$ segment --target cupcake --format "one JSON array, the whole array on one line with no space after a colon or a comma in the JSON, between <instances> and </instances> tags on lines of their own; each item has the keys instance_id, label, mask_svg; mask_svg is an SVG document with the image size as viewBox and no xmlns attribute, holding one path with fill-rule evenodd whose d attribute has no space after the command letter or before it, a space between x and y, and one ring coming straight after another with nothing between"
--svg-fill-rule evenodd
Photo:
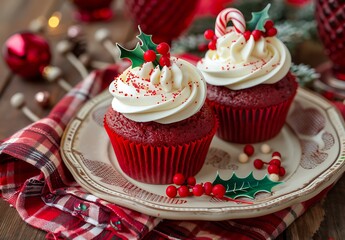
<instances>
[{"instance_id":1,"label":"cupcake","mask_svg":"<svg viewBox=\"0 0 345 240\"><path fill-rule=\"evenodd\" d=\"M207 103L212 107L219 119L219 127L217 131L217 136L225 141L237 143L254 143L271 139L279 133L285 123L289 108L296 94L298 85L294 76L290 73L291 59L290 53L284 44L276 37L277 31L272 21L268 19L269 5L260 12L254 13L252 20L246 23L241 12L233 8L225 9L217 15L215 30L205 30L205 38L210 39L209 48L204 57L197 64L198 69L202 72L207 83ZM226 24L231 20L234 25L229 28Z\"/></svg>"},{"instance_id":2,"label":"cupcake","mask_svg":"<svg viewBox=\"0 0 345 240\"><path fill-rule=\"evenodd\" d=\"M119 166L124 173L137 181L153 184L166 184L172 182L174 174L181 173L187 176L194 176L203 166L208 149L218 124L216 117L211 108L205 104L206 94L206 84L201 74L195 66L181 59L170 57L169 45L165 43L157 45L151 41L151 37L142 33L137 37L141 40L133 51L120 47L121 57L131 58L132 66L127 69L110 84L109 90L113 97L112 103L105 115L104 125L113 147Z\"/></svg>"}]
</instances>

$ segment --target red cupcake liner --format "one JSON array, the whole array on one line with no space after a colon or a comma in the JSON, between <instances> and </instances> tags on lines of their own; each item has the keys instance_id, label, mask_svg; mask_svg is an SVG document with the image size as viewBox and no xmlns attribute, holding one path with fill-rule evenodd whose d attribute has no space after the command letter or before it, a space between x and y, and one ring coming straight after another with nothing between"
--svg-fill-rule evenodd
<instances>
[{"instance_id":1,"label":"red cupcake liner","mask_svg":"<svg viewBox=\"0 0 345 240\"><path fill-rule=\"evenodd\" d=\"M293 101L295 94L292 94L290 98L280 104L259 108L246 109L234 108L227 106L225 106L213 101L207 100L208 105L213 109L218 117L219 123L219 127L217 130L217 136L222 139L229 142L246 144L247 143L255 143L264 141L275 137L280 131L285 124L287 115L291 104Z\"/></svg>"},{"instance_id":2,"label":"red cupcake liner","mask_svg":"<svg viewBox=\"0 0 345 240\"><path fill-rule=\"evenodd\" d=\"M172 183L173 176L177 173L181 173L185 176L194 176L200 171L203 165L211 142L218 126L218 123L215 116L215 124L209 134L198 140L175 146L156 146L149 144L138 143L124 138L111 130L104 120L104 126L112 144L117 160L123 172L130 177L141 182L153 184L167 184Z\"/></svg>"}]
</instances>

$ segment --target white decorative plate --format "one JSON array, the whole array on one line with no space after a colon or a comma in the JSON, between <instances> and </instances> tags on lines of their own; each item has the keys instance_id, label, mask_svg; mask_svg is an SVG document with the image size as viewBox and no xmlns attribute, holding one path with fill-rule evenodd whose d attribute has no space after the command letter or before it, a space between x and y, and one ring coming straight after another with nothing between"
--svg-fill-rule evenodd
<instances>
[{"instance_id":1,"label":"white decorative plate","mask_svg":"<svg viewBox=\"0 0 345 240\"><path fill-rule=\"evenodd\" d=\"M288 115L287 122L278 136L266 142L271 146L274 151L279 151L282 155L282 164L286 170L286 175L280 179L283 183L274 187L271 193L259 193L254 200L242 199L253 203L251 204L220 200L209 196L178 198L168 198L165 194L166 185L154 185L139 183L124 175L116 164L116 159L106 133L103 127L103 117L106 110L110 105L111 97L107 92L101 94L84 105L66 129L62 140L61 149L63 160L79 184L91 193L110 202L154 216L170 219L220 220L238 218L246 218L264 215L277 211L297 203L310 199L337 180L345 170L345 137L344 124L342 118L333 106L325 100L306 90L300 88ZM234 171L240 177L246 177L252 170L256 178L261 178L267 173L266 169L258 170L254 169L253 162L255 158L260 158L269 162L271 155L260 153L260 143L254 145L256 152L250 159L249 163L242 164L237 161L237 157L243 150L243 145L227 143L215 137L212 142L210 150L202 170L196 176L197 182L214 181L217 171L223 179L228 179Z\"/></svg>"}]
</instances>

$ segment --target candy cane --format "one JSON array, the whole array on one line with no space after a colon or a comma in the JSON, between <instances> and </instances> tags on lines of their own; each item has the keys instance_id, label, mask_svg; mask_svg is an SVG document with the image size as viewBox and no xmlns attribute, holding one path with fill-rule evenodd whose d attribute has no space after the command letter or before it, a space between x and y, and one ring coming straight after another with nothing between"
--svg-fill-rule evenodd
<instances>
[{"instance_id":1,"label":"candy cane","mask_svg":"<svg viewBox=\"0 0 345 240\"><path fill-rule=\"evenodd\" d=\"M242 13L238 10L234 8L228 8L223 10L218 14L218 15L216 19L215 29L215 33L217 37L220 37L224 35L229 31L227 27L227 23L231 20L237 32L242 33L246 30L246 25L244 17Z\"/></svg>"}]
</instances>

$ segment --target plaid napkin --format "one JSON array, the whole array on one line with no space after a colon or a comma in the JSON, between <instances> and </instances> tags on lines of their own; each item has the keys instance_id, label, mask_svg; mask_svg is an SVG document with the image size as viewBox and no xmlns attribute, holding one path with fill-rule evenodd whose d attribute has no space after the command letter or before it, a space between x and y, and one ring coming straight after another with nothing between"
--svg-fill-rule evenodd
<instances>
[{"instance_id":1,"label":"plaid napkin","mask_svg":"<svg viewBox=\"0 0 345 240\"><path fill-rule=\"evenodd\" d=\"M324 196L327 191L326 189L316 197L306 202L295 205L273 214L255 218L213 222L209 221L182 221L164 220L148 216L103 200L87 192L77 184L62 161L59 150L61 137L67 124L78 110L86 101L95 96L107 87L120 70L117 64L105 70L93 72L62 99L51 112L48 116L28 126L1 142L0 149L0 196L17 209L18 213L24 221L32 226L47 231L47 239L274 239L281 233L312 204ZM188 55L183 57L188 59Z\"/></svg>"}]
</instances>

